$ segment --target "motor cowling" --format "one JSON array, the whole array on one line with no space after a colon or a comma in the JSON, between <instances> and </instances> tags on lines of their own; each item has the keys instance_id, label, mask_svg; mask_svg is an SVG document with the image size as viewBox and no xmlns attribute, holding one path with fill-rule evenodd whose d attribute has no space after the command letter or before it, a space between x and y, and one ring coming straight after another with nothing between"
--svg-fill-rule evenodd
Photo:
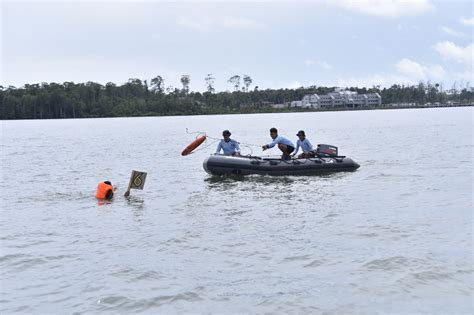
<instances>
[{"instance_id":1,"label":"motor cowling","mask_svg":"<svg viewBox=\"0 0 474 315\"><path fill-rule=\"evenodd\" d=\"M336 146L325 144L318 144L317 147L316 154L320 156L329 157L333 157L338 156L338 149Z\"/></svg>"}]
</instances>

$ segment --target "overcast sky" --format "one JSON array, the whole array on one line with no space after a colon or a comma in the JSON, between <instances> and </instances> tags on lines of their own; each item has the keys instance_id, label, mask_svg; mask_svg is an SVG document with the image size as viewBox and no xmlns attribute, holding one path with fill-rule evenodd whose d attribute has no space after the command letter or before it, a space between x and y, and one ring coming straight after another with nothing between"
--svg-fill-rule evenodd
<instances>
[{"instance_id":1,"label":"overcast sky","mask_svg":"<svg viewBox=\"0 0 474 315\"><path fill-rule=\"evenodd\" d=\"M389 86L395 83L415 84L420 81L441 82L450 89L454 81L461 83L473 82L473 38L474 22L472 1L387 0L269 1L208 2L198 1L165 2L161 1L74 1L35 1L25 2L1 0L1 56L0 85L13 85L18 87L28 83L73 81L78 82L94 81L104 84L110 81L121 85L130 78L150 79L160 74L164 79L166 86L180 87L180 76L187 73L191 79L190 90L205 91L204 77L209 73L214 74L217 91L232 89L227 79L234 74L249 75L260 89L308 86Z\"/></svg>"}]
</instances>

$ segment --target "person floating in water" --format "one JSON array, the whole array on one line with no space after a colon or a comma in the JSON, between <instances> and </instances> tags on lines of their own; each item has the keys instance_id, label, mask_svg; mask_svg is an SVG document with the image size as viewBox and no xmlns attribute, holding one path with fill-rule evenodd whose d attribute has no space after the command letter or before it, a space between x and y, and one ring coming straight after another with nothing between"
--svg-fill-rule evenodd
<instances>
[{"instance_id":1,"label":"person floating in water","mask_svg":"<svg viewBox=\"0 0 474 315\"><path fill-rule=\"evenodd\" d=\"M293 154L294 157L297 153L300 147L302 147L301 148L303 152L299 155L298 156L299 159L308 158L314 157L315 155L313 151L313 147L309 140L305 137L305 132L301 129L297 134L298 138L299 138L296 143L296 148Z\"/></svg>"},{"instance_id":2,"label":"person floating in water","mask_svg":"<svg viewBox=\"0 0 474 315\"><path fill-rule=\"evenodd\" d=\"M216 150L216 154L220 154L221 149L223 151L224 155L239 156L240 154L240 149L239 142L236 141L230 138L231 134L229 130L224 130L222 136L223 134L223 139L219 142Z\"/></svg>"},{"instance_id":3,"label":"person floating in water","mask_svg":"<svg viewBox=\"0 0 474 315\"><path fill-rule=\"evenodd\" d=\"M285 137L281 136L278 135L278 130L275 128L271 128L270 131L270 135L273 140L271 143L266 145L262 146L262 148L264 151L275 146L276 145L278 145L278 147L282 152L282 159L291 159L290 153L291 154L294 150L294 145L290 140Z\"/></svg>"},{"instance_id":4,"label":"person floating in water","mask_svg":"<svg viewBox=\"0 0 474 315\"><path fill-rule=\"evenodd\" d=\"M100 182L97 187L97 191L96 192L95 197L100 200L110 200L113 198L114 194L114 188L111 183L110 181L103 181L105 182Z\"/></svg>"}]
</instances>

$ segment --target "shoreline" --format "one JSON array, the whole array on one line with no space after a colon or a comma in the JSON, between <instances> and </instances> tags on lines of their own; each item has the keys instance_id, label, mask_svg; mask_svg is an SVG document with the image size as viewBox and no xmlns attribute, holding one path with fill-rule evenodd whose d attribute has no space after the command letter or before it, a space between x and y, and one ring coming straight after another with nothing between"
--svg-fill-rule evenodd
<instances>
[{"instance_id":1,"label":"shoreline","mask_svg":"<svg viewBox=\"0 0 474 315\"><path fill-rule=\"evenodd\" d=\"M155 114L131 116L115 116L93 117L60 118L54 118L14 119L1 119L0 121L9 121L32 120L62 120L85 119L109 119L118 118L161 117L197 116L212 115L241 115L252 114L293 113L329 112L356 111L386 110L401 109L416 109L441 108L474 107L474 103L469 104L443 105L434 105L394 106L383 105L378 107L367 107L345 108L336 108L314 109L297 109L283 108L285 109L267 108L261 110L238 112L207 113L193 114L179 114L163 115Z\"/></svg>"}]
</instances>

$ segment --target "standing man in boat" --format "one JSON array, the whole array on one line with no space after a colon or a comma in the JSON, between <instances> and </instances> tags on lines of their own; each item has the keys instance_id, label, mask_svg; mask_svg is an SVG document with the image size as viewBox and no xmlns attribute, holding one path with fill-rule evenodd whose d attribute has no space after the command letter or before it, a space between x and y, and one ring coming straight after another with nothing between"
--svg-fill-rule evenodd
<instances>
[{"instance_id":1,"label":"standing man in boat","mask_svg":"<svg viewBox=\"0 0 474 315\"><path fill-rule=\"evenodd\" d=\"M305 132L301 129L297 134L298 138L299 138L296 143L296 148L293 154L294 157L297 153L300 147L302 148L303 153L299 155L298 156L299 159L308 158L310 158L315 156L313 152L313 147L309 140L305 137Z\"/></svg>"},{"instance_id":2,"label":"standing man in boat","mask_svg":"<svg viewBox=\"0 0 474 315\"><path fill-rule=\"evenodd\" d=\"M223 151L224 155L239 156L240 154L240 147L238 142L230 138L231 134L229 130L224 130L222 136L223 134L223 139L219 142L216 150L216 154L220 154L221 149Z\"/></svg>"},{"instance_id":3,"label":"standing man in boat","mask_svg":"<svg viewBox=\"0 0 474 315\"><path fill-rule=\"evenodd\" d=\"M282 152L282 159L291 159L291 158L290 154L295 150L294 145L290 140L285 137L281 136L278 135L278 130L275 128L271 128L270 131L270 135L273 140L271 143L266 145L262 146L262 148L264 151L275 146L276 145L278 145L278 147Z\"/></svg>"}]
</instances>

